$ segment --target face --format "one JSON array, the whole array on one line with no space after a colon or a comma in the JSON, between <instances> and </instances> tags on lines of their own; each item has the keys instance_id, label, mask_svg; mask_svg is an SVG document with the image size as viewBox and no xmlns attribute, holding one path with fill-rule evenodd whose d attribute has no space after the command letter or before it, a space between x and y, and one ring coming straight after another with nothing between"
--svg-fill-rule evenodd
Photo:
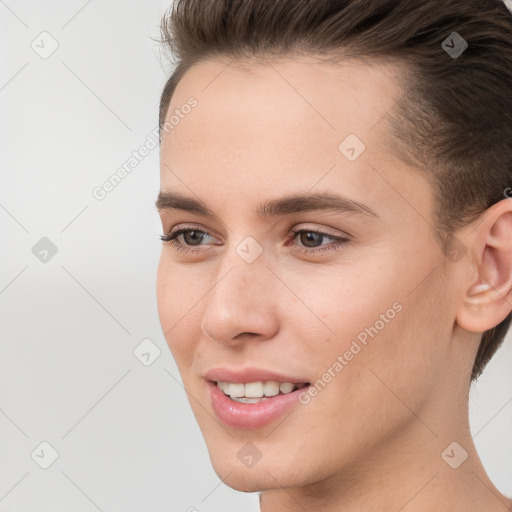
<instances>
[{"instance_id":1,"label":"face","mask_svg":"<svg viewBox=\"0 0 512 512\"><path fill-rule=\"evenodd\" d=\"M388 128L385 116L401 95L392 69L377 63L318 64L310 60L283 59L240 67L216 59L191 67L177 87L166 118L172 125L161 144L161 198L159 209L164 233L188 229L163 245L156 283L160 321L218 476L242 492L311 484L370 467L375 456L399 445L399 436L420 440L425 435L409 409L434 416L447 386L446 368L453 324L453 299L449 276L443 271L446 258L432 235L433 190L421 173L398 160L384 143ZM178 204L169 193L192 199ZM205 207L191 209L195 200Z\"/></svg>"}]
</instances>

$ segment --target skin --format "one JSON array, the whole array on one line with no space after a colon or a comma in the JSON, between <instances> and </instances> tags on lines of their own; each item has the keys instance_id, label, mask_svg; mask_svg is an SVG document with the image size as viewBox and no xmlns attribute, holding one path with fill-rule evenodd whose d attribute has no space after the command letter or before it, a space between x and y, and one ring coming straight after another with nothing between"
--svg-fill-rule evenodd
<instances>
[{"instance_id":1,"label":"skin","mask_svg":"<svg viewBox=\"0 0 512 512\"><path fill-rule=\"evenodd\" d=\"M433 190L419 170L398 160L384 143L388 128L385 116L400 96L394 68L376 62L327 64L308 58L284 58L263 62L244 62L243 67L219 58L194 65L178 84L167 117L194 96L199 105L164 136L161 147L161 191L174 190L203 201L219 216L219 221L177 210L159 210L164 233L181 225L208 232L197 253L181 253L167 243L163 244L157 279L159 318L217 474L230 487L245 492L260 491L261 512L284 511L487 511L512 511L512 502L498 492L484 471L470 434L468 416L470 375L482 332L498 324L512 310L512 201L504 199L456 234L467 252L455 262L447 257L433 236ZM307 405L298 404L287 417L256 431L229 428L217 421L203 375L208 368L256 366L316 382L364 329L371 326L397 301L403 308ZM314 211L262 221L255 214L257 204L292 192L336 192L371 207L379 217ZM295 227L350 238L340 249L313 254L298 252L335 243L328 237L310 239L290 232ZM337 148L351 132L364 142L366 150L352 163ZM249 264L234 250L248 235L258 241L263 253ZM468 453L468 458L455 470L440 455L455 441ZM236 454L248 443L253 443L263 455L253 467L245 467ZM180 237L181 243L197 249L192 237ZM489 282L491 289L477 293L476 285Z\"/></svg>"}]
</instances>

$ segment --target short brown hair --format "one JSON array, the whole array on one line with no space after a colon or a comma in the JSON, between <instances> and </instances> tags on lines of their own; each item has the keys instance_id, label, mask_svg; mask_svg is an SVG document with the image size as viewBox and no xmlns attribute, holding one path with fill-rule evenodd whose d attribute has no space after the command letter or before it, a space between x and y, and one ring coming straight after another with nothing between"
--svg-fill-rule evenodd
<instances>
[{"instance_id":1,"label":"short brown hair","mask_svg":"<svg viewBox=\"0 0 512 512\"><path fill-rule=\"evenodd\" d=\"M436 200L434 231L444 250L452 242L455 231L473 221L486 209L504 198L512 183L512 16L502 0L223 0L175 0L160 22L161 42L177 63L161 94L159 120L161 138L170 101L178 83L191 66L205 59L225 57L240 61L246 59L298 55L312 56L335 62L346 58L387 60L406 67L400 78L404 93L389 119L394 148L399 157L423 170L434 187ZM483 333L471 376L472 380L477 378L503 341L511 322L512 312L500 324ZM448 52L458 41L467 42L467 48L458 56Z\"/></svg>"}]
</instances>

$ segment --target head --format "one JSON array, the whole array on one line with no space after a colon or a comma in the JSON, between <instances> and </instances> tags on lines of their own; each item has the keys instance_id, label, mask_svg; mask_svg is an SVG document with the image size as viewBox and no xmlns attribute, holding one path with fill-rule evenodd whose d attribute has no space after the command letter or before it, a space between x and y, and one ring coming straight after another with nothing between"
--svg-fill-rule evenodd
<instances>
[{"instance_id":1,"label":"head","mask_svg":"<svg viewBox=\"0 0 512 512\"><path fill-rule=\"evenodd\" d=\"M335 471L350 475L390 448L397 439L417 440L430 435L411 413L413 409L434 430L467 428L467 409L459 403L507 335L512 309L512 145L512 16L500 0L437 0L429 2L370 0L359 2L292 0L177 0L162 21L162 40L178 62L163 90L160 107L161 161L161 192L158 202L164 232L174 239L163 244L157 282L160 321L217 473L231 486L248 491L307 484L329 478ZM277 420L266 424L229 425L220 420L211 398L211 369L266 369L299 383L298 404ZM244 450L260 459L254 467L244 464Z\"/></svg>"}]
</instances>

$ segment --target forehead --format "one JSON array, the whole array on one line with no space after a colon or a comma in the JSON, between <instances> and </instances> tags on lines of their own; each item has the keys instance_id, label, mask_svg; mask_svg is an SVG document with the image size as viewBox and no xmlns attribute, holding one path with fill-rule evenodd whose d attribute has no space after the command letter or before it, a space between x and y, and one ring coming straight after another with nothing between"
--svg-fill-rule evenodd
<instances>
[{"instance_id":1,"label":"forehead","mask_svg":"<svg viewBox=\"0 0 512 512\"><path fill-rule=\"evenodd\" d=\"M161 149L161 169L162 189L176 187L184 191L183 179L193 183L198 194L215 190L229 200L234 192L246 198L270 187L287 192L312 189L323 190L336 189L358 200L368 198L392 205L399 198L389 183L397 180L396 172L402 172L399 185L407 195L415 192L415 188L427 186L418 173L414 173L395 157L384 142L388 131L386 116L400 98L402 92L396 78L397 68L379 62L348 61L337 64L329 64L310 59L295 59L289 58L257 63L239 63L226 60L214 60L202 62L190 68L176 87L166 118L176 115L192 96L198 103L188 114L180 116L179 122L163 137Z\"/></svg>"},{"instance_id":2,"label":"forehead","mask_svg":"<svg viewBox=\"0 0 512 512\"><path fill-rule=\"evenodd\" d=\"M178 84L168 110L167 119L184 105L191 96L197 97L199 110L206 117L219 116L215 119L220 129L226 124L246 127L264 125L265 132L270 133L272 128L291 128L297 121L310 121L295 127L302 132L316 130L329 131L339 137L346 131L357 132L362 138L389 112L402 93L397 80L402 68L372 60L348 60L335 64L320 61L311 57L289 58L260 61L231 61L224 59L203 61L191 67ZM175 134L183 130L175 129Z\"/></svg>"}]
</instances>

